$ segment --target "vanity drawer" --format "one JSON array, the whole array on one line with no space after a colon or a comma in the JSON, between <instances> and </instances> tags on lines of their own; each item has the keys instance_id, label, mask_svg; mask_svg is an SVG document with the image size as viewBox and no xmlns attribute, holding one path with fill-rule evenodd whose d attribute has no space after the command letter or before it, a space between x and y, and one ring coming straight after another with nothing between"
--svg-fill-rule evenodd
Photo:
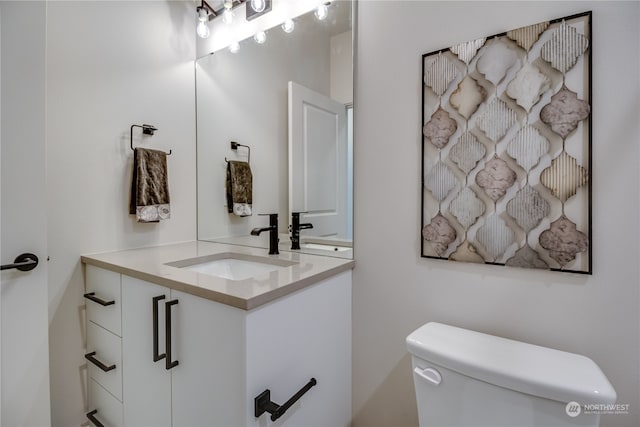
<instances>
[{"instance_id":1,"label":"vanity drawer","mask_svg":"<svg viewBox=\"0 0 640 427\"><path fill-rule=\"evenodd\" d=\"M89 410L87 416L91 425L101 425L112 427L123 426L123 405L117 399L91 378L88 379L88 394ZM99 423L94 422L92 418Z\"/></svg>"},{"instance_id":2,"label":"vanity drawer","mask_svg":"<svg viewBox=\"0 0 640 427\"><path fill-rule=\"evenodd\" d=\"M90 265L86 265L86 292L85 296L86 306L87 320L95 323L119 336L121 336L121 274Z\"/></svg>"},{"instance_id":3,"label":"vanity drawer","mask_svg":"<svg viewBox=\"0 0 640 427\"><path fill-rule=\"evenodd\" d=\"M121 338L90 321L87 324L87 355L88 377L94 380L100 384L109 392L119 400L122 401L122 342Z\"/></svg>"}]
</instances>

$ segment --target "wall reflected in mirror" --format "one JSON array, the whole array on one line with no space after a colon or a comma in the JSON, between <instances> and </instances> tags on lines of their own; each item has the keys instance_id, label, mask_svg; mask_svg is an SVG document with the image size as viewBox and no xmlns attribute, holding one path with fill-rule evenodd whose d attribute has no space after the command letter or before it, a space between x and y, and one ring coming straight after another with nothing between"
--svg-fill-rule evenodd
<instances>
[{"instance_id":1,"label":"wall reflected in mirror","mask_svg":"<svg viewBox=\"0 0 640 427\"><path fill-rule=\"evenodd\" d=\"M353 229L353 183L352 174L353 154L352 109L353 91L353 6L351 1L337 1L330 4L327 19L318 20L312 11L294 19L294 30L288 33L279 25L266 31L265 43L258 43L252 38L240 41L238 50L223 49L196 60L196 79L198 198L198 239L258 247L268 248L268 232L257 236L250 235L252 228L268 226L269 218L258 214L279 213L280 250L290 250L291 212L301 212L301 223L314 225L300 231L300 252L352 258ZM241 217L228 212L226 193L226 160L247 161L247 149L230 150L230 140L251 148L250 164L252 175L252 216ZM223 25L214 20L210 25Z\"/></svg>"}]
</instances>

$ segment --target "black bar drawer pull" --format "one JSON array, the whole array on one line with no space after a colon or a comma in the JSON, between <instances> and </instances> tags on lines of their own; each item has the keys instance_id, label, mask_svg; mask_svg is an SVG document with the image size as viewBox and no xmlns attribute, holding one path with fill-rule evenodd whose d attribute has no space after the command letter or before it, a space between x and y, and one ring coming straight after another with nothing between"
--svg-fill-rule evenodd
<instances>
[{"instance_id":1,"label":"black bar drawer pull","mask_svg":"<svg viewBox=\"0 0 640 427\"><path fill-rule=\"evenodd\" d=\"M85 355L85 358L91 362L96 366L105 372L108 372L116 368L115 364L108 366L104 364L95 358L96 353L95 351Z\"/></svg>"},{"instance_id":2,"label":"black bar drawer pull","mask_svg":"<svg viewBox=\"0 0 640 427\"><path fill-rule=\"evenodd\" d=\"M178 304L178 300L174 300L165 302L165 318L166 322L165 329L166 336L165 334L166 365L166 369L168 370L178 365L180 361L172 361L171 350L172 350L171 333L172 328L171 309L172 306Z\"/></svg>"},{"instance_id":3,"label":"black bar drawer pull","mask_svg":"<svg viewBox=\"0 0 640 427\"><path fill-rule=\"evenodd\" d=\"M309 382L285 403L282 405L278 405L270 400L270 391L268 388L254 399L254 413L256 418L260 417L265 412L271 413L271 421L275 421L279 418L298 400L308 391L317 384L316 378L311 378Z\"/></svg>"},{"instance_id":4,"label":"black bar drawer pull","mask_svg":"<svg viewBox=\"0 0 640 427\"><path fill-rule=\"evenodd\" d=\"M92 293L88 293L84 294L84 298L88 299L99 304L103 306L107 306L115 304L114 300L109 301L105 301L95 296L95 292L90 292Z\"/></svg>"},{"instance_id":5,"label":"black bar drawer pull","mask_svg":"<svg viewBox=\"0 0 640 427\"><path fill-rule=\"evenodd\" d=\"M158 301L165 299L165 295L161 295L159 296L153 297L152 301L153 307L153 361L156 362L166 357L165 353L159 355L159 342L158 311Z\"/></svg>"},{"instance_id":6,"label":"black bar drawer pull","mask_svg":"<svg viewBox=\"0 0 640 427\"><path fill-rule=\"evenodd\" d=\"M97 415L98 410L96 409L86 414L86 416L91 422L94 426L99 427L104 427L104 426L95 416L96 413Z\"/></svg>"},{"instance_id":7,"label":"black bar drawer pull","mask_svg":"<svg viewBox=\"0 0 640 427\"><path fill-rule=\"evenodd\" d=\"M23 253L16 257L13 264L0 265L0 270L18 269L20 271L29 271L33 269L37 266L39 261L37 256L35 254L27 253Z\"/></svg>"}]
</instances>

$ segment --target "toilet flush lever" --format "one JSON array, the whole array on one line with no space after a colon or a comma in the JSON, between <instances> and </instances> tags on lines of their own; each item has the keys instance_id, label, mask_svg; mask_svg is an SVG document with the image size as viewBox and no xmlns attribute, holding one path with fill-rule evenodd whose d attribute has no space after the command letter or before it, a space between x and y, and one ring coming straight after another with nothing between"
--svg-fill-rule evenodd
<instances>
[{"instance_id":1,"label":"toilet flush lever","mask_svg":"<svg viewBox=\"0 0 640 427\"><path fill-rule=\"evenodd\" d=\"M429 382L433 383L435 385L439 385L442 380L441 374L437 370L433 368L428 368L422 369L417 366L414 370L415 374Z\"/></svg>"}]
</instances>

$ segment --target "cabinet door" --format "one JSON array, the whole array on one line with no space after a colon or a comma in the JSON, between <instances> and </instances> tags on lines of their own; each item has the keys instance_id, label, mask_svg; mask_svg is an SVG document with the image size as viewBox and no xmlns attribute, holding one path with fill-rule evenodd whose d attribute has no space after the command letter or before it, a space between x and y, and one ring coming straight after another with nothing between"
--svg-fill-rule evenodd
<instances>
[{"instance_id":1,"label":"cabinet door","mask_svg":"<svg viewBox=\"0 0 640 427\"><path fill-rule=\"evenodd\" d=\"M269 388L271 400L282 405L313 377L318 383L305 394L275 423L271 422L267 413L258 418L251 416L247 425L251 427L265 427L273 425L284 427L347 427L351 419L351 272L347 271L251 311L247 317L247 364L248 388L246 404L248 412L253 410L254 397Z\"/></svg>"},{"instance_id":2,"label":"cabinet door","mask_svg":"<svg viewBox=\"0 0 640 427\"><path fill-rule=\"evenodd\" d=\"M180 302L172 308L173 360L178 360L179 364L171 370L172 375L173 425L182 427L193 426L224 427L245 425L247 417L244 404L246 395L245 380L245 311L198 297L173 290L171 298Z\"/></svg>"},{"instance_id":3,"label":"cabinet door","mask_svg":"<svg viewBox=\"0 0 640 427\"><path fill-rule=\"evenodd\" d=\"M153 315L154 297L165 296L157 302L158 312L157 333L159 353L163 353L165 348L164 336L165 330L165 302L170 299L170 289L123 275L122 280L122 345L124 421L126 426L147 427L171 426L171 370L166 370L164 358L154 363L154 320Z\"/></svg>"}]
</instances>

